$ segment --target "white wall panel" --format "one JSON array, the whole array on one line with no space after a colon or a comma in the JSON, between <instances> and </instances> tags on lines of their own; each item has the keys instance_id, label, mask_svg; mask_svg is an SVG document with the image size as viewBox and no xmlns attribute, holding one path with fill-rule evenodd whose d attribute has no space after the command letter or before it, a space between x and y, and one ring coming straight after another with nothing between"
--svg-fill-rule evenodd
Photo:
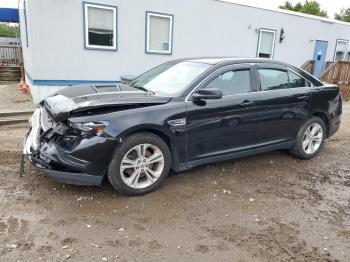
<instances>
[{"instance_id":1,"label":"white wall panel","mask_svg":"<svg viewBox=\"0 0 350 262\"><path fill-rule=\"evenodd\" d=\"M138 74L152 67L165 61L183 57L204 56L227 56L256 57L259 32L260 28L277 30L274 58L300 67L305 61L312 58L316 39L329 41L326 61L333 59L337 39L350 39L350 26L339 23L332 23L310 18L212 0L104 0L92 0L87 2L118 6L118 51L85 50L84 46L83 5L81 0L27 0L28 25L29 37L29 48L24 48L25 68L34 80L117 80L122 74ZM146 10L174 15L173 50L172 55L145 54L145 22ZM285 38L283 42L279 43L280 31L283 27ZM22 41L24 29L21 25ZM21 22L24 16L21 11Z\"/></svg>"}]
</instances>

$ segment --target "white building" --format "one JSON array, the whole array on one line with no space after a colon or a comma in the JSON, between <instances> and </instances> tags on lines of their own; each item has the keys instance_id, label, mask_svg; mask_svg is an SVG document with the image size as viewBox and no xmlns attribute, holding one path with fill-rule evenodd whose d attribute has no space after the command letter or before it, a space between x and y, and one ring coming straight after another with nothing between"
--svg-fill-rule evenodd
<instances>
[{"instance_id":1,"label":"white building","mask_svg":"<svg viewBox=\"0 0 350 262\"><path fill-rule=\"evenodd\" d=\"M349 59L350 54L347 49L350 38L350 24L323 18L281 10L270 10L215 0L92 0L88 2L80 0L20 0L20 25L27 84L29 84L36 102L58 89L75 84L88 83L114 83L119 81L122 74L139 74L163 62L182 57L213 56L268 57L300 66L308 60L316 60L315 74L318 75L322 72L325 61L344 60Z\"/></svg>"}]
</instances>

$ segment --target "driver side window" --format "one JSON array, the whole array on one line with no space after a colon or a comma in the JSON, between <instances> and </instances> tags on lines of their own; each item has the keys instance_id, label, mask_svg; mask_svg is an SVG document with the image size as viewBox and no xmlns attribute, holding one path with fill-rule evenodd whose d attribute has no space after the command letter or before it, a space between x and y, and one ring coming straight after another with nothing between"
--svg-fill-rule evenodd
<instances>
[{"instance_id":1,"label":"driver side window","mask_svg":"<svg viewBox=\"0 0 350 262\"><path fill-rule=\"evenodd\" d=\"M205 88L216 88L221 90L223 94L223 96L239 94L248 93L251 91L250 76L250 71L249 69L245 69L243 70L234 70L228 71L222 74L217 77L206 86Z\"/></svg>"}]
</instances>

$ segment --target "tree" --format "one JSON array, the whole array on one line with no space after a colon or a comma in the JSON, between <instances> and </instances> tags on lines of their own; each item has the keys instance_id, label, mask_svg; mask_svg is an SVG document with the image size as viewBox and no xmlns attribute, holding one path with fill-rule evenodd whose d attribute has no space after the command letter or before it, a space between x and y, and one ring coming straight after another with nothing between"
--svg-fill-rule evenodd
<instances>
[{"instance_id":1,"label":"tree","mask_svg":"<svg viewBox=\"0 0 350 262\"><path fill-rule=\"evenodd\" d=\"M283 9L293 11L299 12L302 7L302 4L301 3L297 3L294 7L293 4L291 2L287 1L286 1L284 5L279 6L280 9Z\"/></svg>"},{"instance_id":2,"label":"tree","mask_svg":"<svg viewBox=\"0 0 350 262\"><path fill-rule=\"evenodd\" d=\"M3 23L0 23L0 37L15 37L18 35L16 34L17 30L16 27Z\"/></svg>"},{"instance_id":3,"label":"tree","mask_svg":"<svg viewBox=\"0 0 350 262\"><path fill-rule=\"evenodd\" d=\"M337 12L335 15L335 19L346 22L350 22L350 8L346 8L348 9L341 9L341 10L339 14Z\"/></svg>"},{"instance_id":4,"label":"tree","mask_svg":"<svg viewBox=\"0 0 350 262\"><path fill-rule=\"evenodd\" d=\"M306 0L306 2L304 4L300 3L300 2L295 5L288 1L286 1L284 5L279 6L279 8L292 11L304 13L323 17L328 17L327 11L323 10L322 10L320 5L317 1L311 0Z\"/></svg>"}]
</instances>

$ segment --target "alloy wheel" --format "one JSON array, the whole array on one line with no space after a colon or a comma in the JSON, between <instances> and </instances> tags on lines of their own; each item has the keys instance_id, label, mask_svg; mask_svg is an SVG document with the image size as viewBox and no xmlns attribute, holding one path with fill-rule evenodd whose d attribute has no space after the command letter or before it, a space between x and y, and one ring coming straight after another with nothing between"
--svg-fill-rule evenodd
<instances>
[{"instance_id":1,"label":"alloy wheel","mask_svg":"<svg viewBox=\"0 0 350 262\"><path fill-rule=\"evenodd\" d=\"M120 169L120 173L123 180L125 184L132 188L137 189L141 189L146 188L150 186L156 182L161 175L164 169L164 157L162 151L158 147L151 144L139 144L127 152L124 156L121 162Z\"/></svg>"},{"instance_id":2,"label":"alloy wheel","mask_svg":"<svg viewBox=\"0 0 350 262\"><path fill-rule=\"evenodd\" d=\"M310 155L316 152L320 147L322 143L323 139L323 129L321 125L317 123L314 123L307 128L303 136L302 145L302 147L305 153Z\"/></svg>"}]
</instances>

